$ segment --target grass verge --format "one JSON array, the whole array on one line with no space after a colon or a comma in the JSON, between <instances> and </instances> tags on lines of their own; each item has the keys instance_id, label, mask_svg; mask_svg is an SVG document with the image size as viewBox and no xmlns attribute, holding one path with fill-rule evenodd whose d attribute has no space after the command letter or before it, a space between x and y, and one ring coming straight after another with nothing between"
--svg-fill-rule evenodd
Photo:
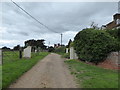
<instances>
[{"instance_id":1,"label":"grass verge","mask_svg":"<svg viewBox=\"0 0 120 90\"><path fill-rule=\"evenodd\" d=\"M70 56L69 54L71 53L65 53L57 52L57 54L61 55L62 58L68 58L69 60ZM55 53L56 53L56 52L55 51Z\"/></svg>"},{"instance_id":2,"label":"grass verge","mask_svg":"<svg viewBox=\"0 0 120 90\"><path fill-rule=\"evenodd\" d=\"M2 89L2 65L0 65L0 90Z\"/></svg>"},{"instance_id":3,"label":"grass verge","mask_svg":"<svg viewBox=\"0 0 120 90\"><path fill-rule=\"evenodd\" d=\"M98 67L87 64L84 63L76 60L66 60L65 63L67 63L69 66L70 71L71 69L71 74L75 75L77 81L80 88L118 88L118 73L117 71L105 69Z\"/></svg>"},{"instance_id":4,"label":"grass verge","mask_svg":"<svg viewBox=\"0 0 120 90\"><path fill-rule=\"evenodd\" d=\"M22 74L26 72L40 60L42 59L50 53L47 52L39 52L41 53L37 53L36 57L33 53L32 56L32 58L28 59L23 59L25 58L21 59L17 59L19 58L15 56L17 55L12 55L12 57L11 58L7 57L4 57L3 60L4 64L2 66L2 88L6 88L13 82L19 78ZM8 52L9 54L11 53L9 52Z\"/></svg>"}]
</instances>

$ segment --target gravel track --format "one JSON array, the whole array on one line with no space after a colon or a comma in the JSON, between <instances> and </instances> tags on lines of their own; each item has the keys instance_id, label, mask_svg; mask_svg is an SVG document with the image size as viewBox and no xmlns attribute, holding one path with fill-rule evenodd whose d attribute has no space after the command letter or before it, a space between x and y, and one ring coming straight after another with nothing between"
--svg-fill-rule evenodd
<instances>
[{"instance_id":1,"label":"gravel track","mask_svg":"<svg viewBox=\"0 0 120 90\"><path fill-rule=\"evenodd\" d=\"M41 60L27 72L20 77L17 81L9 86L9 88L77 88L76 85L76 83L73 77L70 73L70 72L67 67L65 63L64 64L64 59L62 59L60 55L53 53L51 53L42 60Z\"/></svg>"}]
</instances>

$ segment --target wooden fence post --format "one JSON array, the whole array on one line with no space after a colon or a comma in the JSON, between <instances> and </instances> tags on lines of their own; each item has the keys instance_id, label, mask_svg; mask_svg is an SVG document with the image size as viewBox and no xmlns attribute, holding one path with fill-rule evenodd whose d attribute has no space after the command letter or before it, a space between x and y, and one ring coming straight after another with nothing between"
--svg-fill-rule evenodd
<instances>
[{"instance_id":1,"label":"wooden fence post","mask_svg":"<svg viewBox=\"0 0 120 90\"><path fill-rule=\"evenodd\" d=\"M2 53L2 49L0 49L0 65L2 65L2 61L3 57Z\"/></svg>"},{"instance_id":2,"label":"wooden fence post","mask_svg":"<svg viewBox=\"0 0 120 90\"><path fill-rule=\"evenodd\" d=\"M19 57L21 60L22 56L22 48L20 46L19 53Z\"/></svg>"}]
</instances>

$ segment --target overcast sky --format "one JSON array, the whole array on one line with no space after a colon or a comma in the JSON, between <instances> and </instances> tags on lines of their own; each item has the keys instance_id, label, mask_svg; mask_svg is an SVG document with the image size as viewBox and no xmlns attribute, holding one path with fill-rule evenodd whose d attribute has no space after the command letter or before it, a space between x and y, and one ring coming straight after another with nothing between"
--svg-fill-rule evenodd
<instances>
[{"instance_id":1,"label":"overcast sky","mask_svg":"<svg viewBox=\"0 0 120 90\"><path fill-rule=\"evenodd\" d=\"M117 3L115 2L74 2L76 3L70 2L56 2L58 3L50 2L44 2L46 3L40 2L15 2L19 5L37 19L44 24L50 28L59 33L54 33L38 23L21 10L11 2L5 2L3 3L2 4L2 10L0 10L0 15L2 15L2 26L0 23L0 35L2 35L2 38L0 38L0 47L5 46L12 47L19 44L22 46L24 46L24 41L31 39L43 39L47 40L45 42L47 46L50 41L50 45L52 45L56 43L60 43L60 34L63 33L63 44L67 44L69 40L70 39L74 40L73 39L78 32L83 29L87 27L90 27L90 25L93 21L100 26L108 23L112 21L113 17L114 14L117 13Z\"/></svg>"}]
</instances>

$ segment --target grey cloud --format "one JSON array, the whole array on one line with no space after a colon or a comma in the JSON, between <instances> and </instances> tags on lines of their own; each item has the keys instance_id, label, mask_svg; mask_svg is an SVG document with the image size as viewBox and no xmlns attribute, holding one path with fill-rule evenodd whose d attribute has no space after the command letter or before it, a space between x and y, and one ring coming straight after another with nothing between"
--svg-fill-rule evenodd
<instances>
[{"instance_id":1,"label":"grey cloud","mask_svg":"<svg viewBox=\"0 0 120 90\"><path fill-rule=\"evenodd\" d=\"M24 36L28 36L29 34L25 32L20 32L18 33Z\"/></svg>"},{"instance_id":2,"label":"grey cloud","mask_svg":"<svg viewBox=\"0 0 120 90\"><path fill-rule=\"evenodd\" d=\"M65 28L64 26L63 28L63 24L68 24L68 26L75 25L84 25L89 23L90 21L91 23L91 18L98 18L94 16L101 14L99 15L104 16L106 15L102 15L107 12L109 12L107 13L111 12L109 11L110 12L106 11L110 9L110 6L115 6L112 4L116 4L114 3L17 3L20 5L34 16L40 21L42 22L51 28L52 28L57 31L62 32L69 30L68 29L70 30L70 28L66 29ZM27 17L29 18L25 19L27 18L20 15L20 17L18 12L18 14L18 16L15 16L16 19L19 19L17 20L13 19L14 20L6 20L7 22L9 21L13 21L19 23L23 22L24 23L25 23L30 26L30 25L34 25L33 27L35 27L35 26L39 28L41 27L44 28L43 26L36 24L35 23L37 22L33 20L28 16ZM18 9L16 10L19 12L20 12L22 12ZM44 30L45 32L49 32L48 30ZM40 32L42 31L40 30L39 30ZM108 7L105 6L107 5ZM21 19L20 21L19 18ZM19 7L15 7L17 8ZM22 15L24 15L23 13Z\"/></svg>"},{"instance_id":3,"label":"grey cloud","mask_svg":"<svg viewBox=\"0 0 120 90\"><path fill-rule=\"evenodd\" d=\"M117 3L113 2L109 3L110 2L100 2L89 2L71 3L42 3L24 2L20 3L20 2L16 4L18 4L31 14L33 16L41 22L53 30L60 33L64 33L69 31L73 31L77 32L91 25L89 24L93 21L100 25L101 26L102 24L106 24L112 20L112 15L116 13L117 11ZM11 2L8 3L3 3L2 17L3 21L3 27L7 27L6 32L7 30L7 32L4 37L4 39L8 39L25 40L31 38L42 38L42 35L48 34L48 35L55 33L47 29L43 26L41 25L31 18L16 6ZM68 41L69 40L65 39L64 38L64 43ZM50 40L49 36L47 36L46 35L48 41ZM55 39L55 41L53 40L51 41L57 42L59 40ZM52 36L55 38L53 35L50 36L52 39ZM72 39L74 37L72 36L71 36ZM66 36L66 38L68 37L69 36ZM5 37L6 36L8 37ZM70 35L69 37L70 38Z\"/></svg>"}]
</instances>

